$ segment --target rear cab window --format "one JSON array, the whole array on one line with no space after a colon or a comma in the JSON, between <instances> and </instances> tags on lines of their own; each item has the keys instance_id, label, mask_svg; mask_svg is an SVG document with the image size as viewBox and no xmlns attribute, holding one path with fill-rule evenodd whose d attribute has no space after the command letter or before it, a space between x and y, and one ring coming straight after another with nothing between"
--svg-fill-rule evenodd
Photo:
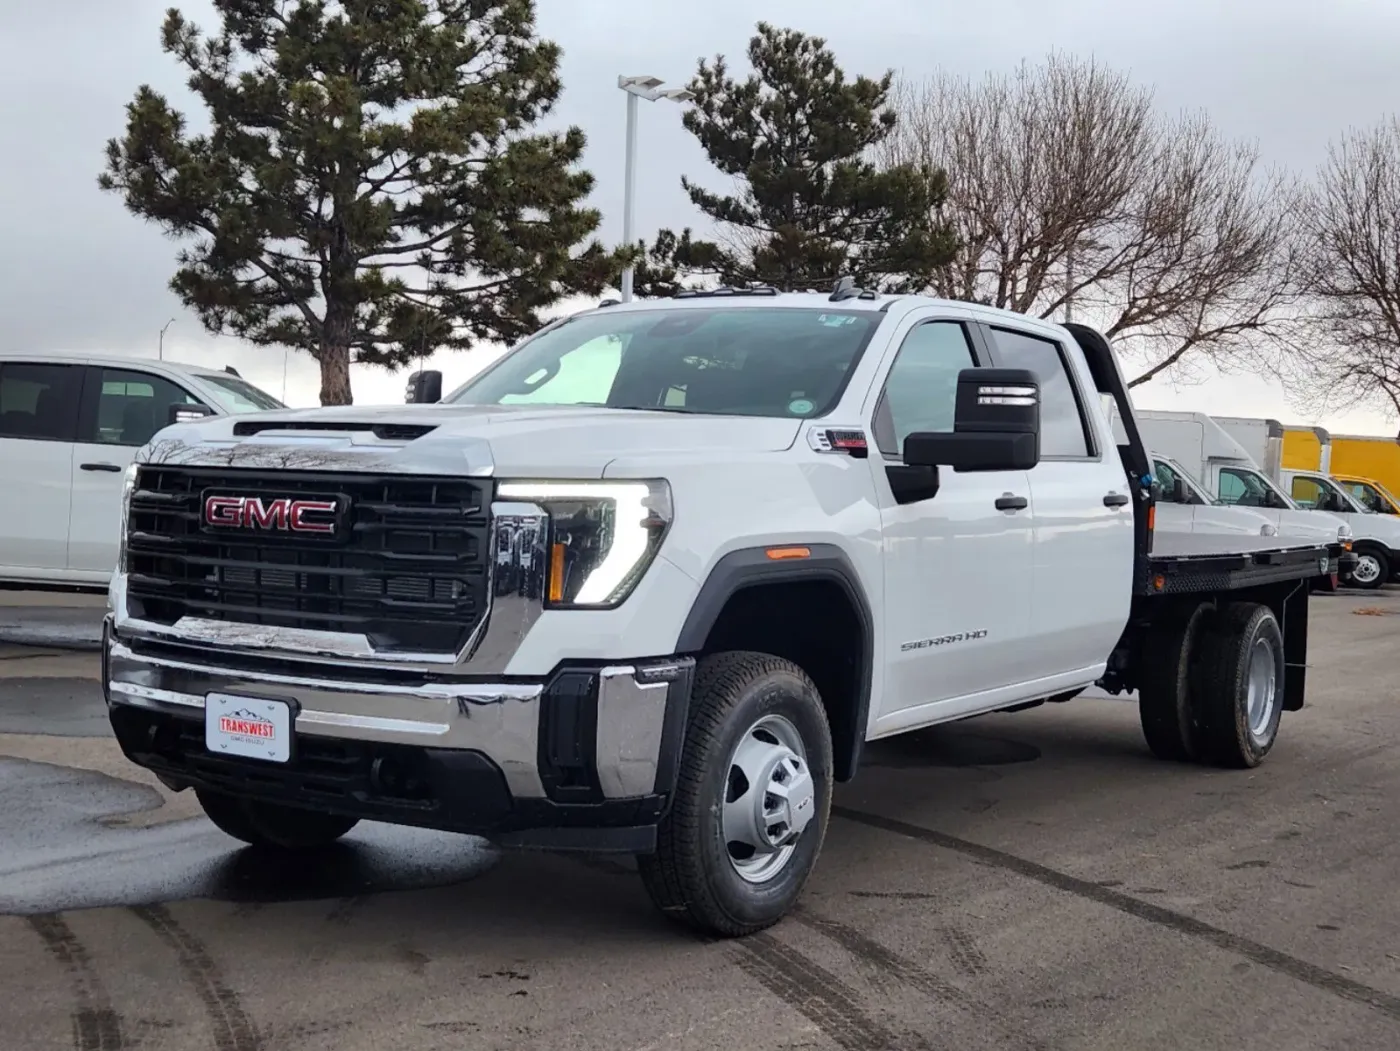
<instances>
[{"instance_id":1,"label":"rear cab window","mask_svg":"<svg viewBox=\"0 0 1400 1051\"><path fill-rule=\"evenodd\" d=\"M81 389L83 366L79 364L3 361L0 365L0 438L52 441L73 441L77 430L79 393Z\"/></svg>"},{"instance_id":2,"label":"rear cab window","mask_svg":"<svg viewBox=\"0 0 1400 1051\"><path fill-rule=\"evenodd\" d=\"M985 329L994 345L998 366L1026 369L1036 374L1041 388L1041 458L1049 460L1062 459L1097 459L1099 454L1090 428L1087 414L1063 347L1056 341L1046 337L993 325L984 325Z\"/></svg>"}]
</instances>

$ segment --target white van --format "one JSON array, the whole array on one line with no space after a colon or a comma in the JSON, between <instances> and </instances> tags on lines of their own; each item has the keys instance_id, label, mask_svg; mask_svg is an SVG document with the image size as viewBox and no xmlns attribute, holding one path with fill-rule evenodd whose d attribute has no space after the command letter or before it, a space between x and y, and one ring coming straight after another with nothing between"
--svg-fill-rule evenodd
<instances>
[{"instance_id":1,"label":"white van","mask_svg":"<svg viewBox=\"0 0 1400 1051\"><path fill-rule=\"evenodd\" d=\"M1355 525L1344 518L1318 508L1301 506L1280 487L1277 480L1268 476L1243 446L1211 416L1197 412L1158 410L1138 410L1137 421L1144 443L1158 455L1185 465L1188 472L1208 494L1227 506L1245 507L1268 516L1282 535L1302 536L1323 533L1333 537L1344 536L1338 530L1345 525L1348 532L1355 532Z\"/></svg>"},{"instance_id":2,"label":"white van","mask_svg":"<svg viewBox=\"0 0 1400 1051\"><path fill-rule=\"evenodd\" d=\"M116 563L123 475L137 449L178 416L224 415L283 408L282 403L234 373L172 362L112 356L0 352L0 487L11 510L0 523L0 584L65 585L104 591Z\"/></svg>"}]
</instances>

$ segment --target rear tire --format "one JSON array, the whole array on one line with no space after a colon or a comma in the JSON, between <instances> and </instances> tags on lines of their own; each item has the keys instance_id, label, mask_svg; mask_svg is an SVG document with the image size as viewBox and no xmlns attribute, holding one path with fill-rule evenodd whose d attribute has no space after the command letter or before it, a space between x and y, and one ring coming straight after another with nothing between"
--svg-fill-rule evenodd
<instances>
[{"instance_id":1,"label":"rear tire","mask_svg":"<svg viewBox=\"0 0 1400 1051\"><path fill-rule=\"evenodd\" d=\"M1357 550L1358 563L1353 573L1351 582L1353 586L1368 590L1379 589L1390 580L1392 570L1388 556L1384 551L1371 547Z\"/></svg>"},{"instance_id":2,"label":"rear tire","mask_svg":"<svg viewBox=\"0 0 1400 1051\"><path fill-rule=\"evenodd\" d=\"M1272 609L1255 603L1231 603L1216 610L1202 626L1193 684L1193 710L1203 759L1218 765L1239 768L1254 768L1264 759L1276 741L1283 709L1285 674L1283 635Z\"/></svg>"},{"instance_id":3,"label":"rear tire","mask_svg":"<svg viewBox=\"0 0 1400 1051\"><path fill-rule=\"evenodd\" d=\"M1151 751L1158 759L1181 762L1194 760L1199 757L1200 748L1192 713L1193 696L1191 666L1197 659L1201 627L1209 612L1209 606L1200 603L1188 611L1181 613L1150 629L1144 644L1142 665L1148 676L1138 687L1140 720L1144 736Z\"/></svg>"},{"instance_id":4,"label":"rear tire","mask_svg":"<svg viewBox=\"0 0 1400 1051\"><path fill-rule=\"evenodd\" d=\"M256 800L244 799L197 788L196 795L208 818L224 833L249 845L290 850L304 850L324 847L338 840L358 824L358 819L323 813Z\"/></svg>"},{"instance_id":5,"label":"rear tire","mask_svg":"<svg viewBox=\"0 0 1400 1051\"><path fill-rule=\"evenodd\" d=\"M725 652L702 658L697 667L677 785L671 807L659 827L656 853L637 856L643 884L655 905L668 916L708 934L733 937L754 933L778 922L797 902L820 852L829 819L833 764L831 734L823 703L811 679L793 662L757 652Z\"/></svg>"}]
</instances>

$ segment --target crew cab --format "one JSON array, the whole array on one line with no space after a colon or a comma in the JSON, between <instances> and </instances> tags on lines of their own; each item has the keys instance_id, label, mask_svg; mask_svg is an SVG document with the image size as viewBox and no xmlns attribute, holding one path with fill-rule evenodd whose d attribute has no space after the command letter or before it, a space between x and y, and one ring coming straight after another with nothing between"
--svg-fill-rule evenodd
<instances>
[{"instance_id":1,"label":"crew cab","mask_svg":"<svg viewBox=\"0 0 1400 1051\"><path fill-rule=\"evenodd\" d=\"M506 846L636 854L644 887L664 914L723 937L773 925L795 905L823 847L835 784L858 775L866 742L966 717L1068 700L1090 686L1136 693L1148 747L1165 759L1253 768L1273 749L1283 714L1304 705L1309 582L1336 570L1341 545L1303 538L1157 530L1152 470L1113 351L1099 332L963 302L865 292L842 279L830 295L746 287L598 307L548 325L437 404L273 412L176 424L154 436L126 476L122 551L105 628L103 677L111 723L124 754L177 790L192 789L214 824L239 841L290 850L327 844L367 819L479 834ZM1100 396L1117 403L1126 438L1118 444Z\"/></svg>"},{"instance_id":2,"label":"crew cab","mask_svg":"<svg viewBox=\"0 0 1400 1051\"><path fill-rule=\"evenodd\" d=\"M283 408L282 404L229 369L222 371L168 361L111 356L0 352L0 483L11 508L0 527L0 585L62 586L99 592L107 590L117 559L123 475L137 450L159 430L175 420Z\"/></svg>"}]
</instances>

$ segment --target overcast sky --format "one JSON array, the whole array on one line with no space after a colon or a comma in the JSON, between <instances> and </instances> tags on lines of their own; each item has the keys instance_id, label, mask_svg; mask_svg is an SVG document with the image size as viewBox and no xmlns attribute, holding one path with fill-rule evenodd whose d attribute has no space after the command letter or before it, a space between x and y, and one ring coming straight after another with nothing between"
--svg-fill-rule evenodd
<instances>
[{"instance_id":1,"label":"overcast sky","mask_svg":"<svg viewBox=\"0 0 1400 1051\"><path fill-rule=\"evenodd\" d=\"M562 46L565 93L551 123L581 125L589 137L586 162L598 178L595 203L605 214L601 234L609 243L620 239L624 97L616 87L617 74L652 74L676 84L690 77L697 58L724 52L741 69L747 40L759 18L826 36L848 72L877 74L890 67L916 76L940 67L972 76L1041 58L1051 49L1098 57L1152 86L1163 109L1206 108L1227 134L1258 140L1266 159L1310 170L1339 130L1380 120L1400 99L1400 4L1393 0L1234 0L1226 5L1197 0L1131 5L1101 0L861 0L855 3L832 0L539 0L540 30ZM177 247L96 188L104 141L122 130L125 105L139 84L148 82L188 107L180 70L159 48L158 31L167 0L0 0L0 97L7 99L0 125L0 307L0 345L15 349L82 349L154 357L159 329L173 316L165 341L167 356L203 364L230 365L277 396L284 392L284 354L208 335L167 289ZM639 234L696 221L678 180L683 172L705 178L706 162L669 103L642 106L637 213ZM1395 426L1372 412L1303 421L1269 380L1228 377L1182 388L1159 382L1137 390L1139 405L1278 417L1352 432L1395 433ZM404 378L364 367L352 377L357 402L401 402ZM314 405L319 382L311 359L293 354L286 373L286 401ZM483 360L476 353L440 359L449 388L464 379ZM214 26L207 2L178 5L197 22Z\"/></svg>"}]
</instances>

